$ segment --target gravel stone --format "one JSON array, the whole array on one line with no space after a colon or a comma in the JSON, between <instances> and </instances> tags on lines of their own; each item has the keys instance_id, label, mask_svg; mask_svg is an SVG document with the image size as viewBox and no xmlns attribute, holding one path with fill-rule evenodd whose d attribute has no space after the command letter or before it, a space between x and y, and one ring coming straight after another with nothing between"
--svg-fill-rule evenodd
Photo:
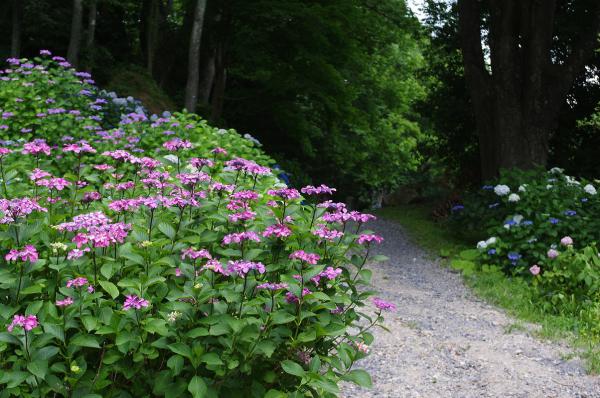
<instances>
[{"instance_id":1,"label":"gravel stone","mask_svg":"<svg viewBox=\"0 0 600 398\"><path fill-rule=\"evenodd\" d=\"M573 350L563 342L551 342L538 340L530 334L538 327L520 322L524 330L509 327L516 321L501 310L486 303L474 296L463 283L460 275L443 267L429 255L409 240L401 226L386 220L376 220L368 226L386 239L378 248L378 253L389 257L389 261L371 266L373 273L373 285L380 297L397 304L397 313L387 313L385 325L391 332L378 329L374 332L376 340L371 347L371 355L355 365L372 373L373 389L364 389L351 384L343 384L341 397L348 398L444 397L461 398L505 397L518 398L600 398L600 377L587 375L580 358L571 356Z\"/></svg>"}]
</instances>

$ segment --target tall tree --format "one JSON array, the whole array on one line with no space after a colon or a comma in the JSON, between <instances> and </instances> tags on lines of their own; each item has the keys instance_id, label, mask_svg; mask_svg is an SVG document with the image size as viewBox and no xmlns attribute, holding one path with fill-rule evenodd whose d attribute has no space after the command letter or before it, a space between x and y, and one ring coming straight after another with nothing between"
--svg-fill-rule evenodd
<instances>
[{"instance_id":1,"label":"tall tree","mask_svg":"<svg viewBox=\"0 0 600 398\"><path fill-rule=\"evenodd\" d=\"M143 50L146 57L146 67L150 75L152 75L154 71L155 61L155 55L157 50L159 39L160 15L161 0L145 0L142 4L142 30L141 28Z\"/></svg>"},{"instance_id":2,"label":"tall tree","mask_svg":"<svg viewBox=\"0 0 600 398\"><path fill-rule=\"evenodd\" d=\"M200 69L200 51L204 18L206 8L207 0L197 0L194 13L194 20L190 40L188 56L188 67L187 80L185 94L185 107L189 112L194 112L196 108L198 100L198 92Z\"/></svg>"},{"instance_id":3,"label":"tall tree","mask_svg":"<svg viewBox=\"0 0 600 398\"><path fill-rule=\"evenodd\" d=\"M21 31L22 9L22 0L12 0L11 6L12 10L12 28L11 45L11 49L10 53L11 57L18 58L20 54L21 44Z\"/></svg>"},{"instance_id":4,"label":"tall tree","mask_svg":"<svg viewBox=\"0 0 600 398\"><path fill-rule=\"evenodd\" d=\"M82 25L83 13L83 9L82 0L73 0L73 12L72 17L70 38L69 45L67 53L67 58L70 63L75 66L78 66L80 48L81 48Z\"/></svg>"},{"instance_id":5,"label":"tall tree","mask_svg":"<svg viewBox=\"0 0 600 398\"><path fill-rule=\"evenodd\" d=\"M474 108L479 139L482 174L484 178L494 177L500 168L529 168L539 165L545 165L548 157L549 138L558 121L558 113L575 79L583 70L587 60L593 55L600 27L600 2L583 0L564 2L567 6L560 9L561 23L577 15L583 16L577 22L580 26L578 35L569 38L568 43L559 49L555 43L567 41L555 30L558 24L557 0L505 0L499 1L459 0L459 25L466 80ZM485 54L483 42L489 46L489 59ZM482 32L489 33L484 38Z\"/></svg>"},{"instance_id":6,"label":"tall tree","mask_svg":"<svg viewBox=\"0 0 600 398\"><path fill-rule=\"evenodd\" d=\"M89 51L92 47L94 42L97 20L97 0L91 0L89 5L88 16L88 27L86 39L86 49Z\"/></svg>"}]
</instances>

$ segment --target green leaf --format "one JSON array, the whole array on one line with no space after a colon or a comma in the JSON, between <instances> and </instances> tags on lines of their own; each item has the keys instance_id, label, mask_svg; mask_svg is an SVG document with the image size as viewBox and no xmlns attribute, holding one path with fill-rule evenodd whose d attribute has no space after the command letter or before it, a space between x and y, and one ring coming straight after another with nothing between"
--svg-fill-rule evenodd
<instances>
[{"instance_id":1,"label":"green leaf","mask_svg":"<svg viewBox=\"0 0 600 398\"><path fill-rule=\"evenodd\" d=\"M98 281L98 282L102 288L103 289L114 299L116 299L119 295L119 290L115 284L111 282L107 281Z\"/></svg>"},{"instance_id":2,"label":"green leaf","mask_svg":"<svg viewBox=\"0 0 600 398\"><path fill-rule=\"evenodd\" d=\"M203 354L200 358L200 361L205 363L208 365L214 365L214 366L223 364L223 362L217 354L213 352Z\"/></svg>"},{"instance_id":3,"label":"green leaf","mask_svg":"<svg viewBox=\"0 0 600 398\"><path fill-rule=\"evenodd\" d=\"M352 382L362 387L372 387L372 383L370 375L365 371L361 369L356 369L351 371L342 377L344 380Z\"/></svg>"},{"instance_id":4,"label":"green leaf","mask_svg":"<svg viewBox=\"0 0 600 398\"><path fill-rule=\"evenodd\" d=\"M83 347L96 348L100 348L100 346L97 340L94 336L85 334L79 334L69 340L69 344L72 345Z\"/></svg>"},{"instance_id":5,"label":"green leaf","mask_svg":"<svg viewBox=\"0 0 600 398\"><path fill-rule=\"evenodd\" d=\"M294 320L296 316L285 311L281 311L276 311L272 316L272 323L276 325L279 324L283 324L288 323Z\"/></svg>"},{"instance_id":6,"label":"green leaf","mask_svg":"<svg viewBox=\"0 0 600 398\"><path fill-rule=\"evenodd\" d=\"M165 223L161 223L158 225L158 229L165 235L170 239L173 240L175 239L176 232L174 228L169 224Z\"/></svg>"},{"instance_id":7,"label":"green leaf","mask_svg":"<svg viewBox=\"0 0 600 398\"><path fill-rule=\"evenodd\" d=\"M301 377L305 376L305 370L299 364L294 362L290 360L285 360L281 362L281 366L284 371L289 374Z\"/></svg>"},{"instance_id":8,"label":"green leaf","mask_svg":"<svg viewBox=\"0 0 600 398\"><path fill-rule=\"evenodd\" d=\"M179 374L183 368L184 364L184 358L180 355L175 355L171 356L167 362L167 367L168 367L173 371L173 375L175 376L179 375Z\"/></svg>"},{"instance_id":9,"label":"green leaf","mask_svg":"<svg viewBox=\"0 0 600 398\"><path fill-rule=\"evenodd\" d=\"M35 361L29 362L27 365L27 369L34 375L41 379L44 379L47 373L48 369L48 361L46 360L37 360Z\"/></svg>"},{"instance_id":10,"label":"green leaf","mask_svg":"<svg viewBox=\"0 0 600 398\"><path fill-rule=\"evenodd\" d=\"M191 359L191 350L190 346L182 342L177 342L175 343L169 344L168 347L171 351L175 353Z\"/></svg>"},{"instance_id":11,"label":"green leaf","mask_svg":"<svg viewBox=\"0 0 600 398\"><path fill-rule=\"evenodd\" d=\"M187 390L191 393L193 398L201 398L206 397L207 393L207 388L206 384L203 379L199 376L194 376L190 381Z\"/></svg>"}]
</instances>

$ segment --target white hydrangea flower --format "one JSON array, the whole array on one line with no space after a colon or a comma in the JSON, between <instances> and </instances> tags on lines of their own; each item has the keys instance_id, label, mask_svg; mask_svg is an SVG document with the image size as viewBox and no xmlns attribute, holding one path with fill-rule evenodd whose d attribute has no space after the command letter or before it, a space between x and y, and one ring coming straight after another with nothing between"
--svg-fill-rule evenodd
<instances>
[{"instance_id":1,"label":"white hydrangea flower","mask_svg":"<svg viewBox=\"0 0 600 398\"><path fill-rule=\"evenodd\" d=\"M547 186L546 184L546 189L549 190L553 188L553 185L549 184Z\"/></svg>"},{"instance_id":2,"label":"white hydrangea flower","mask_svg":"<svg viewBox=\"0 0 600 398\"><path fill-rule=\"evenodd\" d=\"M549 173L554 174L562 174L564 171L564 169L556 167L554 167L550 169Z\"/></svg>"},{"instance_id":3,"label":"white hydrangea flower","mask_svg":"<svg viewBox=\"0 0 600 398\"><path fill-rule=\"evenodd\" d=\"M574 178L570 176L565 176L565 177L567 184L572 185L580 185L580 182L578 181Z\"/></svg>"},{"instance_id":4,"label":"white hydrangea flower","mask_svg":"<svg viewBox=\"0 0 600 398\"><path fill-rule=\"evenodd\" d=\"M519 186L518 191L521 192L526 192L527 184L523 184Z\"/></svg>"},{"instance_id":5,"label":"white hydrangea flower","mask_svg":"<svg viewBox=\"0 0 600 398\"><path fill-rule=\"evenodd\" d=\"M258 146L262 146L261 142L257 139L251 135L247 133L246 132L243 137L248 140L252 142L256 145Z\"/></svg>"},{"instance_id":6,"label":"white hydrangea flower","mask_svg":"<svg viewBox=\"0 0 600 398\"><path fill-rule=\"evenodd\" d=\"M513 193L509 195L508 200L510 202L516 203L516 202L520 201L520 196L517 194L515 193Z\"/></svg>"},{"instance_id":7,"label":"white hydrangea flower","mask_svg":"<svg viewBox=\"0 0 600 398\"><path fill-rule=\"evenodd\" d=\"M594 186L590 184L588 184L583 187L583 190L590 195L596 195L597 193L597 192Z\"/></svg>"},{"instance_id":8,"label":"white hydrangea flower","mask_svg":"<svg viewBox=\"0 0 600 398\"><path fill-rule=\"evenodd\" d=\"M218 134L223 135L227 133L227 130L223 129L218 129L217 132Z\"/></svg>"},{"instance_id":9,"label":"white hydrangea flower","mask_svg":"<svg viewBox=\"0 0 600 398\"><path fill-rule=\"evenodd\" d=\"M522 215L518 214L513 216L513 220L518 224L520 224L524 217Z\"/></svg>"},{"instance_id":10,"label":"white hydrangea flower","mask_svg":"<svg viewBox=\"0 0 600 398\"><path fill-rule=\"evenodd\" d=\"M499 196L504 196L509 194L510 192L510 188L506 185L498 185L494 187L494 192Z\"/></svg>"},{"instance_id":11,"label":"white hydrangea flower","mask_svg":"<svg viewBox=\"0 0 600 398\"><path fill-rule=\"evenodd\" d=\"M495 237L491 237L485 242L487 246L492 245L496 243L497 242L497 238Z\"/></svg>"},{"instance_id":12,"label":"white hydrangea flower","mask_svg":"<svg viewBox=\"0 0 600 398\"><path fill-rule=\"evenodd\" d=\"M484 250L487 246L487 245L486 241L481 241L477 243L477 248L482 250L483 248Z\"/></svg>"}]
</instances>

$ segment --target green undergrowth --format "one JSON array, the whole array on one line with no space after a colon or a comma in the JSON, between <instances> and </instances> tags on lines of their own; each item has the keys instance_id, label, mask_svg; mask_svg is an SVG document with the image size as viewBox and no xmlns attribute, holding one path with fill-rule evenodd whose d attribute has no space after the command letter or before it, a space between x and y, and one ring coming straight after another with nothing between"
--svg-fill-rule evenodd
<instances>
[{"instance_id":1,"label":"green undergrowth","mask_svg":"<svg viewBox=\"0 0 600 398\"><path fill-rule=\"evenodd\" d=\"M565 310L557 313L549 313L542 308L536 290L523 279L519 277L508 277L495 268L471 269L464 276L465 281L477 295L492 304L505 309L507 313L518 319L515 323L516 327L509 326L505 330L510 333L522 330L519 321L529 322L540 326L526 329L540 338L555 340L563 339L568 341L580 357L585 358L588 372L596 374L600 374L600 349L597 336L591 336L586 332L594 321L584 314ZM460 253L473 248L473 242L477 242L476 232L470 231L455 232L442 222L435 222L431 216L431 207L428 203L381 209L378 213L379 217L398 222L403 226L410 238L433 256L444 258L443 265L450 267L453 261L460 260Z\"/></svg>"}]
</instances>

